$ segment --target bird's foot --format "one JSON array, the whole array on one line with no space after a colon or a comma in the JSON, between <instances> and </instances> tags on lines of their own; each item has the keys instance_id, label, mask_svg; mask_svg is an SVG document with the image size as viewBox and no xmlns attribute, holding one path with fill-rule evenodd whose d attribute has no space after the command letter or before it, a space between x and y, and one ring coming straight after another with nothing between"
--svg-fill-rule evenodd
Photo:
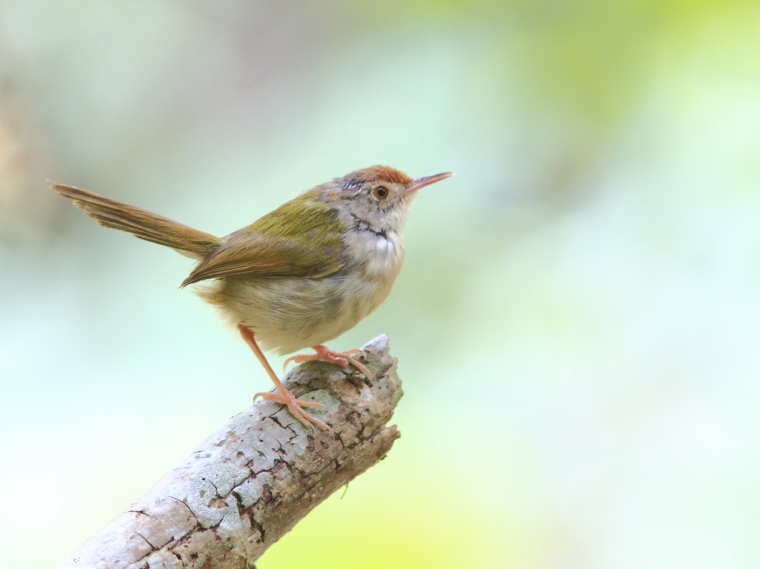
<instances>
[{"instance_id":1,"label":"bird's foot","mask_svg":"<svg viewBox=\"0 0 760 569\"><path fill-rule=\"evenodd\" d=\"M285 405L293 416L303 424L313 429L312 424L319 426L323 430L332 432L332 429L324 422L308 414L302 407L308 407L327 408L323 404L316 402L310 402L297 399L291 392L283 387L281 391L278 387L278 393L268 392L259 392L254 395L254 401L259 397L268 401L273 401Z\"/></svg>"},{"instance_id":2,"label":"bird's foot","mask_svg":"<svg viewBox=\"0 0 760 569\"><path fill-rule=\"evenodd\" d=\"M263 353L256 342L252 331L243 324L239 324L238 328L244 341L247 343L258 359L275 385L278 393L266 392L254 394L254 400L260 396L265 400L272 401L285 405L293 416L299 421L312 429L315 424L324 430L332 432L332 429L325 423L313 417L304 411L301 407L317 407L326 408L323 404L315 402L310 402L299 400L283 385L272 369Z\"/></svg>"},{"instance_id":3,"label":"bird's foot","mask_svg":"<svg viewBox=\"0 0 760 569\"><path fill-rule=\"evenodd\" d=\"M292 356L286 359L283 366L283 370L291 360L296 363L307 361L323 361L339 365L344 367L350 364L360 371L366 378L371 379L370 371L362 364L350 356L354 354L362 352L356 348L341 352L335 352L322 345L311 346L315 353L313 354L305 354Z\"/></svg>"}]
</instances>

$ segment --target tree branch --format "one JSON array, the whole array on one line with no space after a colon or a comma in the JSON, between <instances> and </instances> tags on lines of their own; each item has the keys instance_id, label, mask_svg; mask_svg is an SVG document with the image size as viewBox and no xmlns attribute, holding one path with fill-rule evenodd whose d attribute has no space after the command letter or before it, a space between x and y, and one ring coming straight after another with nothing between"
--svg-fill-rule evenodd
<instances>
[{"instance_id":1,"label":"tree branch","mask_svg":"<svg viewBox=\"0 0 760 569\"><path fill-rule=\"evenodd\" d=\"M400 435L395 426L386 427L402 394L401 383L396 373L396 360L389 355L387 337L381 335L365 345L359 357L375 376L370 380L351 370L313 361L294 368L284 382L299 398L323 403L328 409L309 408L309 412L330 424L334 432L311 431L296 420L281 405L261 401L237 415L199 446L197 450L98 534L56 567L60 569L84 568L111 569L252 568L255 560L330 494L382 459Z\"/></svg>"}]
</instances>

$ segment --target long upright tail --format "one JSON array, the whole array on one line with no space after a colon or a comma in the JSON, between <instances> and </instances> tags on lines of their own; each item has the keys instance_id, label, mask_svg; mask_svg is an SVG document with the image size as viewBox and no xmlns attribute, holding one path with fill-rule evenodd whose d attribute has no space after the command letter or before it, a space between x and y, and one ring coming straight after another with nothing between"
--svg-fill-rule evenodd
<instances>
[{"instance_id":1,"label":"long upright tail","mask_svg":"<svg viewBox=\"0 0 760 569\"><path fill-rule=\"evenodd\" d=\"M197 259L203 258L212 250L222 244L222 240L210 234L196 230L167 218L94 193L74 187L50 182L50 188L63 196L74 200L73 204L83 210L85 214L95 219L99 225L128 232L141 239L170 247L182 254Z\"/></svg>"}]
</instances>

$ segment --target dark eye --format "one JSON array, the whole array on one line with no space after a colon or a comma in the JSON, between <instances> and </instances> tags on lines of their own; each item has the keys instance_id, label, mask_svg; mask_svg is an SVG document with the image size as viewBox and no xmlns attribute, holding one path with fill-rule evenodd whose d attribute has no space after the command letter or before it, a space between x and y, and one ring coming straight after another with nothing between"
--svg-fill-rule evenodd
<instances>
[{"instance_id":1,"label":"dark eye","mask_svg":"<svg viewBox=\"0 0 760 569\"><path fill-rule=\"evenodd\" d=\"M385 186L378 186L373 189L373 195L377 198L382 200L383 199L387 198L390 192L389 191Z\"/></svg>"}]
</instances>

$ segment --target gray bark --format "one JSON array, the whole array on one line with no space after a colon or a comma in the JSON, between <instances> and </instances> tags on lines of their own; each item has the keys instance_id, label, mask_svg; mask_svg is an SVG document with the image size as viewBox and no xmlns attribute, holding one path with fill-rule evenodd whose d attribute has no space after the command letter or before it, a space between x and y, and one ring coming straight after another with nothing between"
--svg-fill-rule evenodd
<instances>
[{"instance_id":1,"label":"gray bark","mask_svg":"<svg viewBox=\"0 0 760 569\"><path fill-rule=\"evenodd\" d=\"M321 501L383 458L400 435L395 426L386 427L402 394L395 361L389 354L387 337L381 335L364 346L358 357L374 375L370 381L350 369L313 361L300 365L289 374L284 383L301 399L323 402L327 409L306 408L332 427L333 433L305 428L279 404L261 401L237 415L199 446L197 450L98 534L56 567L60 569L85 568L111 569L252 568L255 560Z\"/></svg>"}]
</instances>

